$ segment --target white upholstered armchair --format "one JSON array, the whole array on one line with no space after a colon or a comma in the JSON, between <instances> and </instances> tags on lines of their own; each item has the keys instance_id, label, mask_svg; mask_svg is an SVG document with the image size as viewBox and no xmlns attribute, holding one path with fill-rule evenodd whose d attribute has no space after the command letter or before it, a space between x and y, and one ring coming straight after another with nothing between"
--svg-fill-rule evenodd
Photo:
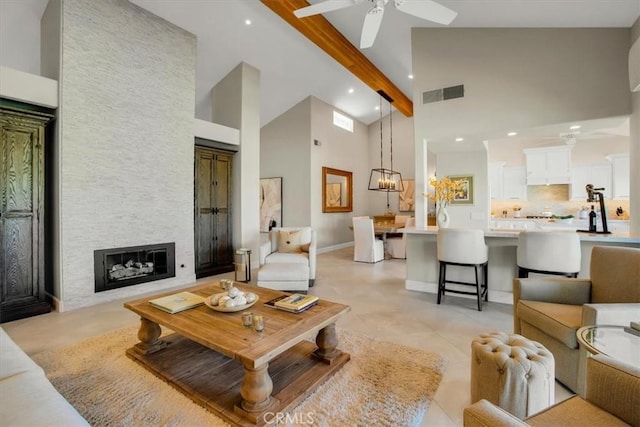
<instances>
[{"instance_id":1,"label":"white upholstered armchair","mask_svg":"<svg viewBox=\"0 0 640 427\"><path fill-rule=\"evenodd\" d=\"M309 227L282 227L278 228L272 228L269 234L269 240L261 245L260 250L260 265L279 263L300 264L308 265L309 269L309 288L314 285L316 273L316 232Z\"/></svg>"}]
</instances>

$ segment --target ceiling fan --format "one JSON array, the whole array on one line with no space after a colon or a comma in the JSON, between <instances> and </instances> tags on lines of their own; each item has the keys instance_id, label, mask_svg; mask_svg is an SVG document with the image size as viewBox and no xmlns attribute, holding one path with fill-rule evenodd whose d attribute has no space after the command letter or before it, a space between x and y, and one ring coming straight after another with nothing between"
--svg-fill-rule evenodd
<instances>
[{"instance_id":1,"label":"ceiling fan","mask_svg":"<svg viewBox=\"0 0 640 427\"><path fill-rule=\"evenodd\" d=\"M458 13L431 0L392 0L395 7L400 11L423 19L442 24L447 25L457 16ZM389 0L367 0L375 5L366 13L361 33L360 48L364 49L372 46L374 42L382 21L385 7ZM325 1L301 8L294 11L295 16L299 18L320 14L353 6L364 2L365 0L325 0Z\"/></svg>"},{"instance_id":2,"label":"ceiling fan","mask_svg":"<svg viewBox=\"0 0 640 427\"><path fill-rule=\"evenodd\" d=\"M594 131L583 132L577 131L565 132L561 132L556 136L542 137L542 140L550 140L556 142L562 142L569 146L574 146L580 140L605 138L615 136L601 130L596 130ZM541 145L547 145L546 143L542 142Z\"/></svg>"}]
</instances>

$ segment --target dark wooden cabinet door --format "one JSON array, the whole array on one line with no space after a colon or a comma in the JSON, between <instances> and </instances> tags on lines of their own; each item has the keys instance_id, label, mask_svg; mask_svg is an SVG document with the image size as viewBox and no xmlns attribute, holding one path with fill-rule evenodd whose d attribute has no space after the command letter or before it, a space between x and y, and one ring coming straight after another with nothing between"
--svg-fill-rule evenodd
<instances>
[{"instance_id":1,"label":"dark wooden cabinet door","mask_svg":"<svg viewBox=\"0 0 640 427\"><path fill-rule=\"evenodd\" d=\"M214 195L215 199L214 232L215 236L214 245L214 255L218 265L229 265L233 264L233 259L231 223L231 177L231 157L227 155L222 155L218 154L216 157L215 166Z\"/></svg>"},{"instance_id":2,"label":"dark wooden cabinet door","mask_svg":"<svg viewBox=\"0 0 640 427\"><path fill-rule=\"evenodd\" d=\"M44 225L43 216L44 194L44 127L47 120L25 114L0 110L1 141L0 146L0 323L50 311L50 305L45 302L44 287Z\"/></svg>"},{"instance_id":3,"label":"dark wooden cabinet door","mask_svg":"<svg viewBox=\"0 0 640 427\"><path fill-rule=\"evenodd\" d=\"M233 256L231 226L232 154L204 147L196 147L195 160L195 238L196 276L201 277L233 270Z\"/></svg>"}]
</instances>

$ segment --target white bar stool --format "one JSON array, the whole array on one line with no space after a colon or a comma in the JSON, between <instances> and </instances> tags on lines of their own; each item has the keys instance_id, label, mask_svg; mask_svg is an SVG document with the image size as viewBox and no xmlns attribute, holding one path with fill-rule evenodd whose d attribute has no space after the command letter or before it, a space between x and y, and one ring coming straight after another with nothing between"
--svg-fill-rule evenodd
<instances>
[{"instance_id":1,"label":"white bar stool","mask_svg":"<svg viewBox=\"0 0 640 427\"><path fill-rule=\"evenodd\" d=\"M439 305L445 292L477 296L478 311L482 311L482 297L486 302L488 298L488 248L484 240L484 231L479 229L469 229L439 228L437 236L437 255L439 263L439 278L437 302ZM475 274L475 283L456 281L446 279L446 271L448 265L468 267L473 267ZM445 287L447 283L459 285L472 286L476 288L475 292L462 291ZM482 281L480 277L480 270L482 271Z\"/></svg>"},{"instance_id":2,"label":"white bar stool","mask_svg":"<svg viewBox=\"0 0 640 427\"><path fill-rule=\"evenodd\" d=\"M519 269L518 278L526 278L530 272L542 274L560 275L568 277L577 277L581 264L581 248L579 235L574 232L564 232L554 231L550 232L540 231L524 231L519 233L517 248L517 264Z\"/></svg>"}]
</instances>

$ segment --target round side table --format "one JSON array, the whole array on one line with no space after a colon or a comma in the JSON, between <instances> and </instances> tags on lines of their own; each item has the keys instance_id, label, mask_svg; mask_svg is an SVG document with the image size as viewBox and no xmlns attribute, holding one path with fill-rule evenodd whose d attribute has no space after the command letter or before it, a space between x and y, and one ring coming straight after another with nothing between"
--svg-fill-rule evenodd
<instances>
[{"instance_id":1,"label":"round side table","mask_svg":"<svg viewBox=\"0 0 640 427\"><path fill-rule=\"evenodd\" d=\"M631 365L640 368L640 336L634 334L630 332L625 331L623 326L606 325L582 326L577 332L577 338L580 344L591 354L603 354Z\"/></svg>"}]
</instances>

